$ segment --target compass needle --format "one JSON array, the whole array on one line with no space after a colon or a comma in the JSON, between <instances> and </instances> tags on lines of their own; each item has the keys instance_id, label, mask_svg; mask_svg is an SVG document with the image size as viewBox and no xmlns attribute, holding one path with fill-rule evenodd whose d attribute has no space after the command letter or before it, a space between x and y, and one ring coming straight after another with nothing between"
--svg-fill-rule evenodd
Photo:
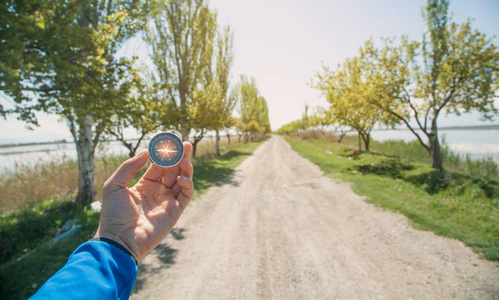
<instances>
[{"instance_id":1,"label":"compass needle","mask_svg":"<svg viewBox=\"0 0 499 300\"><path fill-rule=\"evenodd\" d=\"M182 140L179 134L173 131L161 133L153 137L150 143L149 148L150 157L152 162L162 167L171 167L179 163L183 156L184 152Z\"/></svg>"}]
</instances>

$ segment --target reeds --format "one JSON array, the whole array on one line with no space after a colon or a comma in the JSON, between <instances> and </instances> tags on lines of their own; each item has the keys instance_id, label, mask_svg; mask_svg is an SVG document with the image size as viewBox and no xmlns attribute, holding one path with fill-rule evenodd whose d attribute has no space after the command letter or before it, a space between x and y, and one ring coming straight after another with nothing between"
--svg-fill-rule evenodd
<instances>
[{"instance_id":1,"label":"reeds","mask_svg":"<svg viewBox=\"0 0 499 300\"><path fill-rule=\"evenodd\" d=\"M41 200L51 198L74 198L78 187L78 170L77 161L67 156L54 157L47 154L47 158L33 165L21 164L17 164L15 171L8 171L0 176L0 214L2 214ZM102 186L105 181L117 168L120 164L128 158L127 156L102 156L95 158L95 180L97 192L97 199L101 199ZM215 143L214 139L206 138L198 144L197 157L193 162L195 164L201 164L216 156ZM222 138L220 143L222 152L226 152L232 149L238 145L236 138L232 138L232 143L229 144L227 138Z\"/></svg>"}]
</instances>

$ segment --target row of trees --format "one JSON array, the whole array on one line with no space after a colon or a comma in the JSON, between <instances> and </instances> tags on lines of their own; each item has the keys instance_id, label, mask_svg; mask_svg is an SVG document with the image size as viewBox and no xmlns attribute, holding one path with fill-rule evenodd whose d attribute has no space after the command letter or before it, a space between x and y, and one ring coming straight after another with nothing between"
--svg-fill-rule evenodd
<instances>
[{"instance_id":1,"label":"row of trees","mask_svg":"<svg viewBox=\"0 0 499 300\"><path fill-rule=\"evenodd\" d=\"M343 138L347 132L353 130L347 126L339 126L334 120L330 109L322 107L315 107L311 113L310 108L306 103L305 108L303 113L301 119L295 120L281 126L275 133L290 135L288 134L300 133L312 128L313 129L320 130L323 134L325 130L330 130L332 126L336 132L340 132L340 137L338 141L339 143Z\"/></svg>"},{"instance_id":2,"label":"row of trees","mask_svg":"<svg viewBox=\"0 0 499 300\"><path fill-rule=\"evenodd\" d=\"M268 114L268 109L266 100L261 96L257 88L254 78L248 78L244 76L241 76L241 80L236 89L238 97L239 109L238 110L240 117L236 122L236 127L239 132L249 138L253 141L256 136L267 134L271 132L270 124Z\"/></svg>"},{"instance_id":3,"label":"row of trees","mask_svg":"<svg viewBox=\"0 0 499 300\"><path fill-rule=\"evenodd\" d=\"M216 132L219 153L219 132L235 126L245 132L254 115L237 120L231 115L239 98L241 105L241 113L246 112L244 81L230 91L230 77L233 60L233 34L230 28L218 26L216 12L209 8L206 0L173 0L169 1L149 0L83 0L79 1L53 0L30 1L12 0L0 5L0 90L13 101L0 104L0 114L4 117L11 114L31 124L38 125L35 113L42 112L59 115L66 120L76 145L78 156L79 180L77 201L83 204L95 198L94 171L94 158L95 148L104 135L110 135L122 142L133 156L144 136L154 131L173 128L181 132L185 139L192 138L194 157L198 144L209 130ZM141 37L150 46L152 66L137 66L138 57L120 57L116 54L129 39ZM139 140L133 143L125 134L127 128L134 128L139 134ZM263 113L267 114L266 102L258 104ZM258 126L267 126L265 122L257 118Z\"/></svg>"},{"instance_id":4,"label":"row of trees","mask_svg":"<svg viewBox=\"0 0 499 300\"><path fill-rule=\"evenodd\" d=\"M448 15L448 0L429 0L423 14L427 25L427 32L421 41L411 41L403 36L397 45L395 39L385 39L382 47L376 48L370 39L359 50L358 56L348 59L335 70L324 66L322 72L318 72L315 87L323 93L330 105L327 114L320 116L327 119L325 123L336 124L341 127L349 127L357 131L364 141L365 147L369 150L370 133L376 124L391 126L403 123L413 133L432 158L433 166L436 170L443 171L443 165L438 134L438 118L443 114L459 114L473 110L481 112L484 119L490 119L498 113L494 105L499 85L499 52L491 40L477 30L473 30L470 21L460 24L450 22Z\"/></svg>"}]
</instances>

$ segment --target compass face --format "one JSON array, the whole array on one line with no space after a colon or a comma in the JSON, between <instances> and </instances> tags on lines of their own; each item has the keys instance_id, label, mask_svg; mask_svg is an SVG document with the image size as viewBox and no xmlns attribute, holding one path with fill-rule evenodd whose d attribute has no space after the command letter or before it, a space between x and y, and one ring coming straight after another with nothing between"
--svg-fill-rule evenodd
<instances>
[{"instance_id":1,"label":"compass face","mask_svg":"<svg viewBox=\"0 0 499 300\"><path fill-rule=\"evenodd\" d=\"M179 163L182 158L184 153L184 149L182 141L176 134L169 132L165 132L154 136L149 145L149 153L151 161L156 164L162 167L172 167Z\"/></svg>"}]
</instances>

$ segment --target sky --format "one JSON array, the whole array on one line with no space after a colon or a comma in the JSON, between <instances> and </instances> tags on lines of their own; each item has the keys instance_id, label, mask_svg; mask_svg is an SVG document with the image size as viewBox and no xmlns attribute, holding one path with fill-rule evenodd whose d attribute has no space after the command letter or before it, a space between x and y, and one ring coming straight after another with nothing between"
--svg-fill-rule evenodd
<instances>
[{"instance_id":1,"label":"sky","mask_svg":"<svg viewBox=\"0 0 499 300\"><path fill-rule=\"evenodd\" d=\"M312 107L319 105L327 106L325 99L318 91L312 88L311 83L316 73L321 70L323 64L333 68L348 58L356 55L360 46L370 37L378 45L383 37L399 37L406 34L410 39L421 39L425 29L425 25L421 13L427 1L421 0L259 0L248 1L234 0L210 0L210 7L217 10L219 25L230 25L234 32L235 60L232 75L232 83L238 82L241 74L255 78L260 93L267 101L272 130L276 130L283 125L301 117L306 104ZM51 141L65 138L70 140L70 135L65 123L56 116L39 115L40 127L33 130L25 130L25 124L10 117L6 120L0 120L0 143L6 143L34 141ZM452 20L459 24L470 18L474 19L473 27L490 37L499 34L499 0L450 0L450 10L453 14ZM465 125L481 125L478 113L459 117L441 118L440 126ZM144 52L142 45L128 45L128 51ZM487 122L482 124L499 124L497 119L493 122ZM499 38L495 37L494 44L499 45Z\"/></svg>"}]
</instances>

